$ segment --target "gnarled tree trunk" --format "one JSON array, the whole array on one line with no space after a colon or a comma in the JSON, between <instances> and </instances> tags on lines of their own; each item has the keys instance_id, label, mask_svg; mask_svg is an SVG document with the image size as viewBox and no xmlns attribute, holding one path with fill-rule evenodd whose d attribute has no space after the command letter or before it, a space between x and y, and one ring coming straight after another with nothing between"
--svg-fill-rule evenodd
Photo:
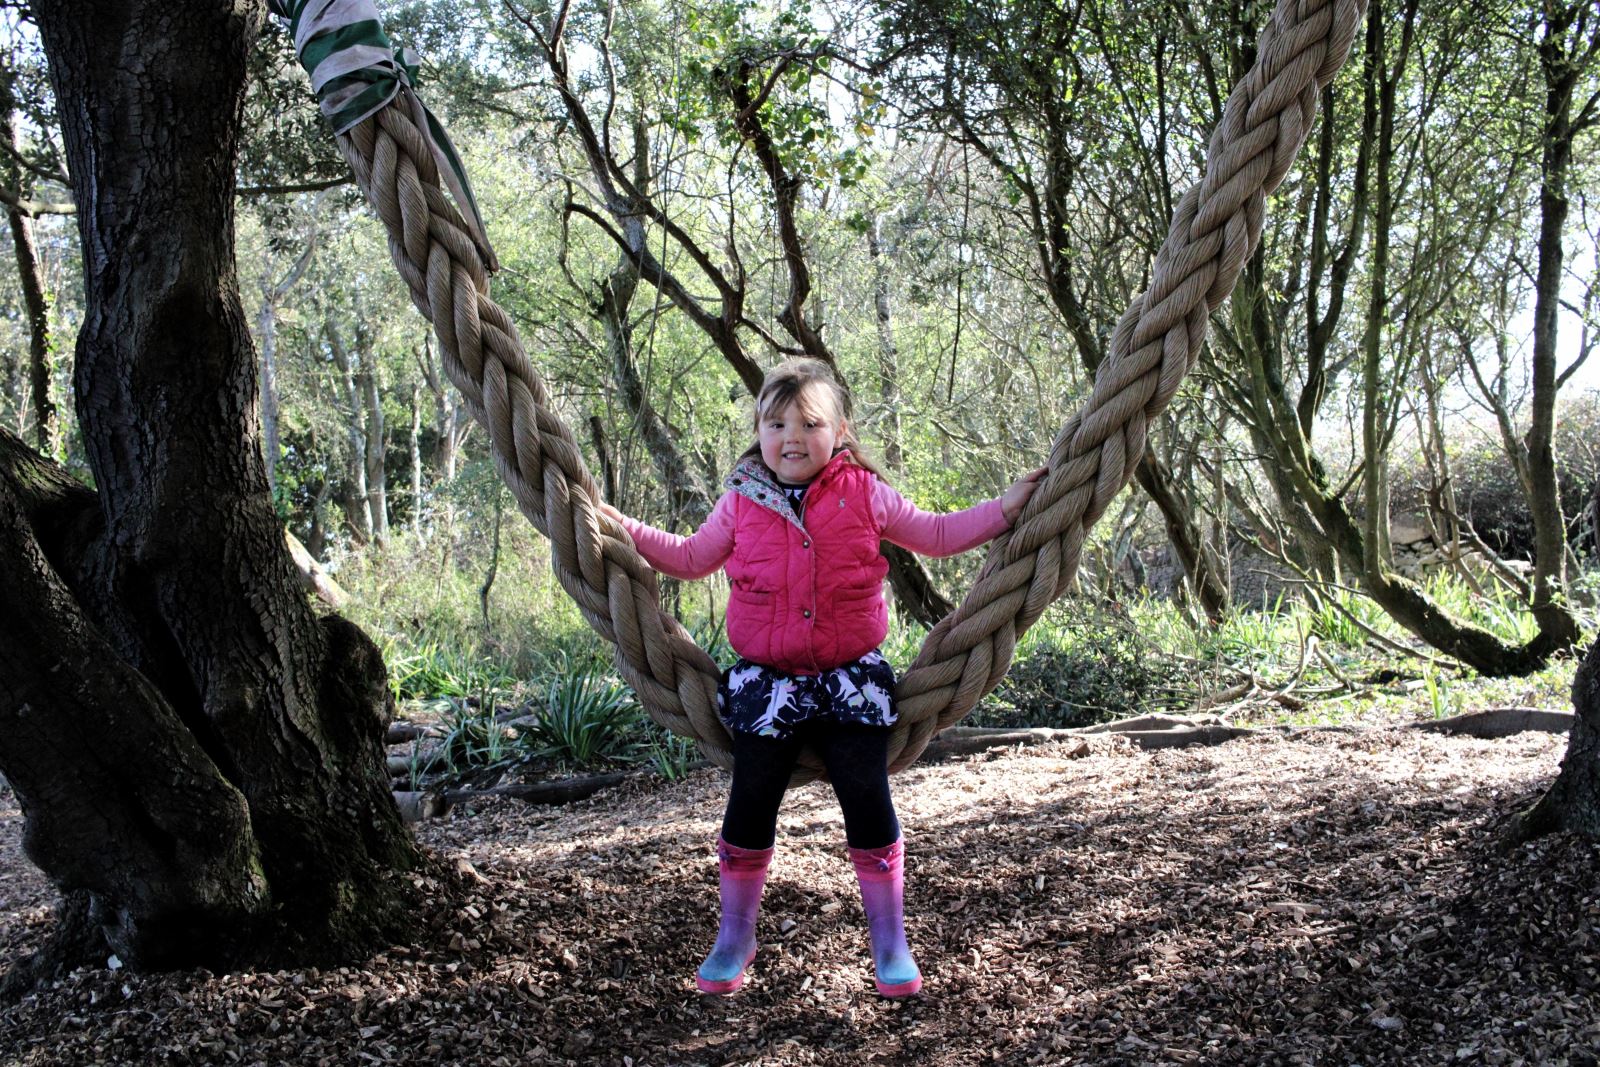
<instances>
[{"instance_id":1,"label":"gnarled tree trunk","mask_svg":"<svg viewBox=\"0 0 1600 1067\"><path fill-rule=\"evenodd\" d=\"M232 184L245 56L257 29L258 10L209 0L180 7L145 2L48 5L36 11L51 67L78 202L85 285L85 316L75 355L78 413L98 492L89 492L11 437L0 448L0 577L9 609L0 615L0 767L26 814L25 848L70 899L62 914L81 923L69 944L103 958L113 951L132 967L233 966L265 959L331 958L357 952L398 930L402 901L394 872L417 862L384 780L381 739L389 705L380 655L362 632L336 616L317 618L299 585L271 504L255 423L256 369L233 269Z\"/></svg>"},{"instance_id":2,"label":"gnarled tree trunk","mask_svg":"<svg viewBox=\"0 0 1600 1067\"><path fill-rule=\"evenodd\" d=\"M1576 716L1565 755L1556 781L1533 808L1513 819L1508 834L1510 840L1517 843L1557 830L1577 832L1592 838L1600 838L1600 638L1596 638L1576 673L1572 688L1572 698Z\"/></svg>"}]
</instances>

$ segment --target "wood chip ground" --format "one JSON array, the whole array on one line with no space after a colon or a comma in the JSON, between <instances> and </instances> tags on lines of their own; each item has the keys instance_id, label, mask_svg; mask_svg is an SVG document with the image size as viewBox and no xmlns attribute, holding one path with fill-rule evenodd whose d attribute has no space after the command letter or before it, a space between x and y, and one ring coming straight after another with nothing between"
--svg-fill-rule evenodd
<instances>
[{"instance_id":1,"label":"wood chip ground","mask_svg":"<svg viewBox=\"0 0 1600 1067\"><path fill-rule=\"evenodd\" d=\"M561 1064L644 1065L1047 1064L1595 1064L1600 1058L1599 844L1559 835L1503 854L1493 830L1553 778L1566 738L1530 733L1490 742L1380 730L1353 735L1239 741L1209 749L1142 753L1108 737L1077 759L1066 744L1005 751L909 771L894 780L909 847L909 936L928 979L923 997L891 1003L873 994L865 931L833 801L823 785L801 788L787 801L760 929L763 944L746 988L728 999L697 996L690 976L715 932L716 869L711 850L725 782L712 770L677 784L643 782L560 809L493 800L419 829L447 873L429 878L415 939L344 967L218 976L199 972L144 976L86 968L0 1012L0 1064ZM9 959L40 942L51 918L52 891L20 854L21 818L11 795L0 791L0 953Z\"/></svg>"}]
</instances>

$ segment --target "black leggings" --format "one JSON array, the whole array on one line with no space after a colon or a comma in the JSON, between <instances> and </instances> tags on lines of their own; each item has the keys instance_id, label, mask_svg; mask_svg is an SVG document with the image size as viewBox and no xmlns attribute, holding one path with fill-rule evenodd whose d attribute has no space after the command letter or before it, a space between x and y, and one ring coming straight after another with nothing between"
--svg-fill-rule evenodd
<instances>
[{"instance_id":1,"label":"black leggings","mask_svg":"<svg viewBox=\"0 0 1600 1067\"><path fill-rule=\"evenodd\" d=\"M742 733L733 734L734 774L722 828L723 840L740 848L763 849L774 845L777 813L802 747L809 742L817 748L843 812L848 845L855 848L879 848L893 843L901 834L890 794L886 762L890 728L817 722L803 725L792 739L784 741Z\"/></svg>"}]
</instances>

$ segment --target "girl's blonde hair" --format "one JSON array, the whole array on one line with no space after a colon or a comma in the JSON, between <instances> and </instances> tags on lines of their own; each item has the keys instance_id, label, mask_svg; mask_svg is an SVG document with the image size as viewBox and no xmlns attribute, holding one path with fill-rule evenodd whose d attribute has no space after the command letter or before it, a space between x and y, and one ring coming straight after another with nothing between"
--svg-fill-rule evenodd
<instances>
[{"instance_id":1,"label":"girl's blonde hair","mask_svg":"<svg viewBox=\"0 0 1600 1067\"><path fill-rule=\"evenodd\" d=\"M842 426L838 445L848 450L856 463L882 478L883 473L862 446L849 422L852 411L851 397L829 364L817 359L800 357L786 360L767 372L755 399L751 428L758 433L762 417L785 409L793 402L807 418ZM760 457L760 445L758 439L739 458Z\"/></svg>"}]
</instances>

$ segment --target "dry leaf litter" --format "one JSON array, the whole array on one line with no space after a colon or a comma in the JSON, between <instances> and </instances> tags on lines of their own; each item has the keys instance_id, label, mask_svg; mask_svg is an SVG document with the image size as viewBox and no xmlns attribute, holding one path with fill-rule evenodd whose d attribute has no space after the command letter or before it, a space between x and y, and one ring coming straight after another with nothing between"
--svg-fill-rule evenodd
<instances>
[{"instance_id":1,"label":"dry leaf litter","mask_svg":"<svg viewBox=\"0 0 1600 1067\"><path fill-rule=\"evenodd\" d=\"M561 809L495 798L420 827L420 838L443 862L418 882L425 895L413 940L344 967L263 973L134 975L112 967L80 970L0 1011L0 1064L96 1064L852 1065L857 1064L1594 1064L1600 1061L1599 844L1559 834L1507 853L1497 850L1493 831L1554 777L1566 738L1530 732L1494 742L1375 730L1144 754L1113 738L1002 751L909 771L894 780L909 847L908 933L928 979L923 997L888 1003L873 994L867 939L832 797L821 784L798 789L786 802L749 985L728 999L698 996L690 978L716 926L714 840L725 781L709 769L675 785L648 779ZM16 798L0 790L0 952L9 960L41 943L51 920L53 891L23 856Z\"/></svg>"}]
</instances>

